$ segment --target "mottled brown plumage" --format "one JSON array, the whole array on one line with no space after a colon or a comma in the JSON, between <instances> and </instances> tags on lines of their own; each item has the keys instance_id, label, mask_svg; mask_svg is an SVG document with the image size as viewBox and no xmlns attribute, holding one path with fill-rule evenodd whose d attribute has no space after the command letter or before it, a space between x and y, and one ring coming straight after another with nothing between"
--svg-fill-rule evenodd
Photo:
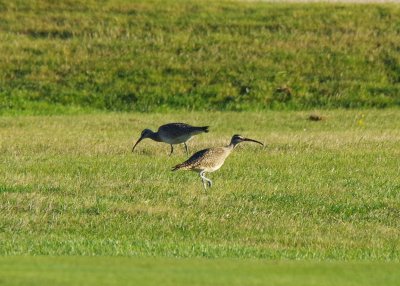
<instances>
[{"instance_id":1,"label":"mottled brown plumage","mask_svg":"<svg viewBox=\"0 0 400 286\"><path fill-rule=\"evenodd\" d=\"M233 150L235 146L241 142L248 141L257 143L262 145L264 144L260 142L252 139L245 138L239 135L234 135L231 140L230 144L224 147L218 147L206 149L199 151L192 155L189 159L182 163L177 165L172 169L173 171L181 169L194 171L199 173L203 183L204 189L206 189L206 181L211 188L212 181L205 177L205 173L209 172L213 172L219 169L223 165L225 160Z\"/></svg>"},{"instance_id":2,"label":"mottled brown plumage","mask_svg":"<svg viewBox=\"0 0 400 286\"><path fill-rule=\"evenodd\" d=\"M204 170L207 172L212 172L218 169L223 164L225 160L228 156L233 148L234 147L227 146L225 147L220 147L205 149L197 152L193 155L186 161L181 164L177 165L175 168L179 169L199 171Z\"/></svg>"},{"instance_id":3,"label":"mottled brown plumage","mask_svg":"<svg viewBox=\"0 0 400 286\"><path fill-rule=\"evenodd\" d=\"M207 133L208 131L208 126L198 127L183 123L169 123L159 127L157 132L153 132L152 130L148 129L143 130L139 139L132 148L132 152L133 152L138 143L145 138L149 138L155 141L160 142L164 142L171 145L171 149L170 156L173 152L173 144L179 144L183 143L188 156L188 148L186 142L192 138L193 136L204 132Z\"/></svg>"}]
</instances>

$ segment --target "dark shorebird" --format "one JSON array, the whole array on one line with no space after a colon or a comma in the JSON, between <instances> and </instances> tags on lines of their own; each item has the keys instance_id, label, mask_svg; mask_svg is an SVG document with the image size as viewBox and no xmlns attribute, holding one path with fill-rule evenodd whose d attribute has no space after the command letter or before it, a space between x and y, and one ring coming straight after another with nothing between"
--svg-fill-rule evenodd
<instances>
[{"instance_id":1,"label":"dark shorebird","mask_svg":"<svg viewBox=\"0 0 400 286\"><path fill-rule=\"evenodd\" d=\"M204 189L206 189L206 181L209 187L213 186L212 185L212 181L205 177L205 173L212 172L216 171L223 165L226 158L228 157L238 143L245 142L245 141L254 142L263 145L263 143L252 139L246 138L240 135L234 135L231 140L230 144L224 147L218 147L206 149L199 151L192 155L189 159L184 162L173 167L172 171L178 170L180 169L185 170L189 170L193 171L198 172L200 176L203 183Z\"/></svg>"},{"instance_id":2,"label":"dark shorebird","mask_svg":"<svg viewBox=\"0 0 400 286\"><path fill-rule=\"evenodd\" d=\"M184 144L187 155L189 155L188 146L187 148L186 142L192 138L193 136L204 132L207 133L209 126L197 127L193 126L183 123L170 123L160 126L157 132L153 132L152 130L148 129L143 130L140 137L133 147L131 152L133 152L138 143L144 139L149 138L155 141L160 142L164 142L171 145L171 149L169 156L173 153L173 144Z\"/></svg>"}]
</instances>

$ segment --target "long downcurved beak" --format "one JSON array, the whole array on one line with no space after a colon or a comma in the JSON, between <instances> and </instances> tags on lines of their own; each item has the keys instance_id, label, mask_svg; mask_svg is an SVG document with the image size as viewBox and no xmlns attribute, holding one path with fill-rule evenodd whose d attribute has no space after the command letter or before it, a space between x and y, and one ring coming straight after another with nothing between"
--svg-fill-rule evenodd
<instances>
[{"instance_id":1,"label":"long downcurved beak","mask_svg":"<svg viewBox=\"0 0 400 286\"><path fill-rule=\"evenodd\" d=\"M143 137L140 137L133 147L132 150L133 153L135 148L137 146L139 142L143 140Z\"/></svg>"},{"instance_id":2,"label":"long downcurved beak","mask_svg":"<svg viewBox=\"0 0 400 286\"><path fill-rule=\"evenodd\" d=\"M248 138L244 138L244 141L254 142L259 144L263 146L264 146L264 144L256 140Z\"/></svg>"}]
</instances>

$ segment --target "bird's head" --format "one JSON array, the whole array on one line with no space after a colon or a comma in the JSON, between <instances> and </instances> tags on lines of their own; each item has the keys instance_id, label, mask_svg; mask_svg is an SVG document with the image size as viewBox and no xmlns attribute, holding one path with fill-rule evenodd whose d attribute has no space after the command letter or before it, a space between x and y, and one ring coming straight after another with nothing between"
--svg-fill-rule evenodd
<instances>
[{"instance_id":1,"label":"bird's head","mask_svg":"<svg viewBox=\"0 0 400 286\"><path fill-rule=\"evenodd\" d=\"M242 137L244 136L238 135L236 134L235 136L234 134L231 140L231 145L236 146L238 144L242 142L248 141L250 142L254 142L260 144L260 145L264 145L264 144L256 140L248 138Z\"/></svg>"},{"instance_id":2,"label":"bird's head","mask_svg":"<svg viewBox=\"0 0 400 286\"><path fill-rule=\"evenodd\" d=\"M138 143L144 139L149 138L150 138L150 137L153 133L154 132L149 129L144 129L141 133L141 135L137 142L135 144L132 149L132 153L133 152Z\"/></svg>"}]
</instances>

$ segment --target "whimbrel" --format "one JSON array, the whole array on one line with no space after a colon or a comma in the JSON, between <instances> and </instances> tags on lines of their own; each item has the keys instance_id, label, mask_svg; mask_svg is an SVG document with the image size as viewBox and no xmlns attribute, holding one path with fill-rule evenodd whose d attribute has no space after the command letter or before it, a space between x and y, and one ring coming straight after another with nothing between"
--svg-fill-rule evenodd
<instances>
[{"instance_id":1,"label":"whimbrel","mask_svg":"<svg viewBox=\"0 0 400 286\"><path fill-rule=\"evenodd\" d=\"M209 187L213 186L212 185L212 181L204 176L206 172L213 172L219 169L223 165L225 160L230 154L233 150L236 145L242 142L247 141L254 142L263 145L263 143L252 139L246 138L240 135L234 135L231 140L230 144L226 146L222 147L218 147L206 149L199 151L192 155L189 159L184 162L173 167L172 171L178 170L180 169L185 170L189 170L193 171L198 172L200 176L203 183L204 188L206 191L206 181Z\"/></svg>"},{"instance_id":2,"label":"whimbrel","mask_svg":"<svg viewBox=\"0 0 400 286\"><path fill-rule=\"evenodd\" d=\"M187 148L186 142L193 136L204 132L207 133L208 131L208 126L198 127L192 126L188 124L182 123L171 123L160 126L157 132L153 132L152 130L148 129L143 130L140 137L133 147L131 152L133 152L138 143L144 139L149 138L155 141L160 142L164 142L171 145L171 149L169 156L173 153L173 145L183 143L186 151L187 155L189 155L188 146Z\"/></svg>"}]
</instances>

